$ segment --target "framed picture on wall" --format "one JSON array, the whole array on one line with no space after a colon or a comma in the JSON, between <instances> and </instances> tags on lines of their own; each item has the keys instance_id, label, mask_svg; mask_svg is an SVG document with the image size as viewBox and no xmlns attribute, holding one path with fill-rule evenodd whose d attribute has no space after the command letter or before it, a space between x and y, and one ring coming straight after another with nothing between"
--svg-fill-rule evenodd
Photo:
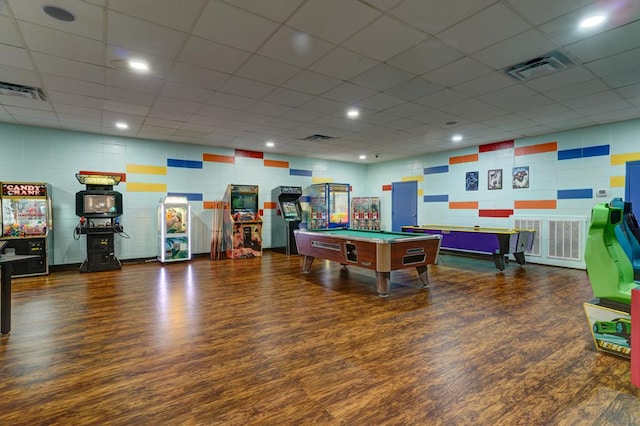
<instances>
[{"instance_id":1,"label":"framed picture on wall","mask_svg":"<svg viewBox=\"0 0 640 426\"><path fill-rule=\"evenodd\" d=\"M488 184L488 190L495 190L502 189L502 169L493 169L488 171L488 176L487 180Z\"/></svg>"},{"instance_id":2,"label":"framed picture on wall","mask_svg":"<svg viewBox=\"0 0 640 426\"><path fill-rule=\"evenodd\" d=\"M478 190L479 171L473 171L471 172L467 172L466 175L465 187L467 191L473 191Z\"/></svg>"},{"instance_id":3,"label":"framed picture on wall","mask_svg":"<svg viewBox=\"0 0 640 426\"><path fill-rule=\"evenodd\" d=\"M529 180L530 176L529 171L529 166L521 166L512 168L512 188L515 189L529 188Z\"/></svg>"}]
</instances>

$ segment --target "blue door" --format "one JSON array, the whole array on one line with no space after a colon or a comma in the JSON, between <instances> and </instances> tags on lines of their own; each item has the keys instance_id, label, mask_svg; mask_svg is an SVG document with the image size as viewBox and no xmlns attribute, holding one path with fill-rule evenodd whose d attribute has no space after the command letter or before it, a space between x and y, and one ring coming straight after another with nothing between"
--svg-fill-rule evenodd
<instances>
[{"instance_id":1,"label":"blue door","mask_svg":"<svg viewBox=\"0 0 640 426\"><path fill-rule=\"evenodd\" d=\"M633 212L636 218L640 218L640 161L635 161L631 162L627 162L626 165L625 199L625 201L632 203Z\"/></svg>"},{"instance_id":2,"label":"blue door","mask_svg":"<svg viewBox=\"0 0 640 426\"><path fill-rule=\"evenodd\" d=\"M408 181L406 182L398 182L392 183L392 231L397 232L402 232L401 226L408 226L417 225L417 181Z\"/></svg>"}]
</instances>

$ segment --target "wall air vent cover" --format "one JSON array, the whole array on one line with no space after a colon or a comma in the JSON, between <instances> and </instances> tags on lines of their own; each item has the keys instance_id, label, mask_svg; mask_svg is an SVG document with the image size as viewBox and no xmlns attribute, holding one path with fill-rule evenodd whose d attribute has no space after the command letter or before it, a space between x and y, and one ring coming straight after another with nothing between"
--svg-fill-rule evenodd
<instances>
[{"instance_id":1,"label":"wall air vent cover","mask_svg":"<svg viewBox=\"0 0 640 426\"><path fill-rule=\"evenodd\" d=\"M30 99L35 100L47 101L47 98L43 90L40 88L33 87L4 82L0 82L0 95L4 95L25 97Z\"/></svg>"},{"instance_id":2,"label":"wall air vent cover","mask_svg":"<svg viewBox=\"0 0 640 426\"><path fill-rule=\"evenodd\" d=\"M503 70L506 74L520 81L528 81L562 71L577 65L576 62L560 50L555 50L544 55L515 65L509 67Z\"/></svg>"},{"instance_id":3,"label":"wall air vent cover","mask_svg":"<svg viewBox=\"0 0 640 426\"><path fill-rule=\"evenodd\" d=\"M315 141L324 140L335 139L335 137L319 134L315 134L311 135L301 139L301 140L310 141Z\"/></svg>"}]
</instances>

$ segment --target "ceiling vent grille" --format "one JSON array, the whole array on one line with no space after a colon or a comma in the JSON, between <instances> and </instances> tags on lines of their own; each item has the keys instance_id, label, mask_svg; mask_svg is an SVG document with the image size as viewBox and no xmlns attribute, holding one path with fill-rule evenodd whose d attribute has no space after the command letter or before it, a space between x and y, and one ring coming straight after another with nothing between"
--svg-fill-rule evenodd
<instances>
[{"instance_id":1,"label":"ceiling vent grille","mask_svg":"<svg viewBox=\"0 0 640 426\"><path fill-rule=\"evenodd\" d=\"M40 88L33 87L4 82L0 82L0 95L16 96L23 97L34 100L47 101L47 98L43 90Z\"/></svg>"},{"instance_id":2,"label":"ceiling vent grille","mask_svg":"<svg viewBox=\"0 0 640 426\"><path fill-rule=\"evenodd\" d=\"M562 71L577 65L575 61L559 50L555 50L544 55L506 68L503 72L515 79L522 81L528 81Z\"/></svg>"},{"instance_id":3,"label":"ceiling vent grille","mask_svg":"<svg viewBox=\"0 0 640 426\"><path fill-rule=\"evenodd\" d=\"M301 139L302 140L315 142L316 141L326 140L335 139L335 137L319 134L315 134L311 135Z\"/></svg>"}]
</instances>

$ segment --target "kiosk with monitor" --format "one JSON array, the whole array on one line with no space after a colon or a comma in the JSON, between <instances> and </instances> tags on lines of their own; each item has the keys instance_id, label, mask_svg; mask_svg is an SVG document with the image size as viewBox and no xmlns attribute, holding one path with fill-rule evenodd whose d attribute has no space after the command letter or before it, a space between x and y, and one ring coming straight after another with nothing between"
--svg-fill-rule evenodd
<instances>
[{"instance_id":1,"label":"kiosk with monitor","mask_svg":"<svg viewBox=\"0 0 640 426\"><path fill-rule=\"evenodd\" d=\"M298 254L294 236L294 230L298 229L302 218L302 214L301 205L299 200L302 195L302 187L294 186L278 186L272 190L272 200L277 204L280 218L274 217L271 224L272 234L271 247L277 251L283 251L287 256Z\"/></svg>"}]
</instances>

